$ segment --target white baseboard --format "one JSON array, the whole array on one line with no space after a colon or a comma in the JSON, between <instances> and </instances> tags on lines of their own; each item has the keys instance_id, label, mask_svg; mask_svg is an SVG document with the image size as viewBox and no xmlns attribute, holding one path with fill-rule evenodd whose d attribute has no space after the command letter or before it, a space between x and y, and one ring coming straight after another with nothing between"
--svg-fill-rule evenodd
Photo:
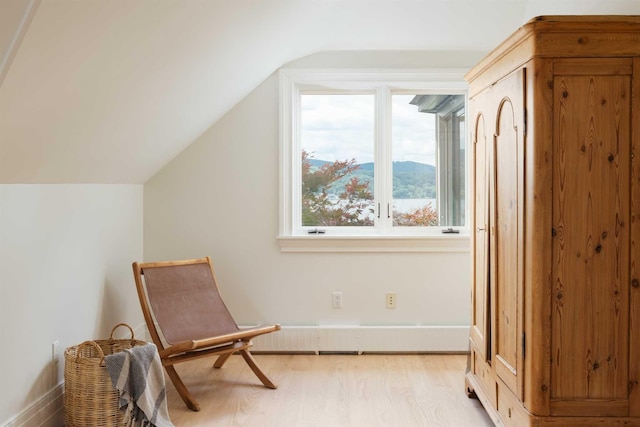
<instances>
[{"instance_id":1,"label":"white baseboard","mask_svg":"<svg viewBox=\"0 0 640 427\"><path fill-rule=\"evenodd\" d=\"M64 425L64 405L63 401L64 387L64 383L61 383L35 402L30 405L17 415L4 423L1 427L60 427Z\"/></svg>"},{"instance_id":2,"label":"white baseboard","mask_svg":"<svg viewBox=\"0 0 640 427\"><path fill-rule=\"evenodd\" d=\"M259 352L310 352L318 354L324 352L382 353L389 352L407 353L418 352L431 353L444 352L468 352L469 326L327 326L319 325L317 326L283 326L281 330L277 332L256 337L253 341L254 345L252 351Z\"/></svg>"}]
</instances>

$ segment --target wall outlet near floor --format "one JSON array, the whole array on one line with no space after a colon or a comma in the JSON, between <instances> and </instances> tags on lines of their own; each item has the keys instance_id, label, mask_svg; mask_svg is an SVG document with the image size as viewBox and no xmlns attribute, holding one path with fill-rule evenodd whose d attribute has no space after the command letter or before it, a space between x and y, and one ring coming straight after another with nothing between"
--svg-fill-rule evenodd
<instances>
[{"instance_id":1,"label":"wall outlet near floor","mask_svg":"<svg viewBox=\"0 0 640 427\"><path fill-rule=\"evenodd\" d=\"M342 307L342 292L333 292L332 297L332 308L335 309L341 309Z\"/></svg>"},{"instance_id":2,"label":"wall outlet near floor","mask_svg":"<svg viewBox=\"0 0 640 427\"><path fill-rule=\"evenodd\" d=\"M388 292L387 291L385 301L387 310L388 309L392 309L396 308L396 293L394 292Z\"/></svg>"}]
</instances>

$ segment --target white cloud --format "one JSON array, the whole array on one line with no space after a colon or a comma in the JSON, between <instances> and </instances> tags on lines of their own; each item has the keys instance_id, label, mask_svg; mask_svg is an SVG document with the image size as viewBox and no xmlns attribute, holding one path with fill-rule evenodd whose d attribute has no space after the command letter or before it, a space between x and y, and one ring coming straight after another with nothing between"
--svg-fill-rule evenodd
<instances>
[{"instance_id":1,"label":"white cloud","mask_svg":"<svg viewBox=\"0 0 640 427\"><path fill-rule=\"evenodd\" d=\"M363 163L373 161L374 138L374 95L303 95L301 109L301 140L302 148L313 154L316 159L332 161L355 158L358 163Z\"/></svg>"},{"instance_id":2,"label":"white cloud","mask_svg":"<svg viewBox=\"0 0 640 427\"><path fill-rule=\"evenodd\" d=\"M359 163L373 162L375 125L374 95L318 95L304 94L301 103L301 143L303 148L317 159L329 161L355 159ZM394 95L392 110L392 148L394 161L413 161L423 163L435 164L435 121L433 115L418 112L416 106L408 104L414 95Z\"/></svg>"}]
</instances>

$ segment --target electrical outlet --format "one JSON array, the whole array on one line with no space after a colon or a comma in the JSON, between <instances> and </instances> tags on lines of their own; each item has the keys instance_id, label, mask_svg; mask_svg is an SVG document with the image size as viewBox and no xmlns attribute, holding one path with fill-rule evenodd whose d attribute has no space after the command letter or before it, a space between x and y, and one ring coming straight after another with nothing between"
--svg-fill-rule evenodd
<instances>
[{"instance_id":1,"label":"electrical outlet","mask_svg":"<svg viewBox=\"0 0 640 427\"><path fill-rule=\"evenodd\" d=\"M53 364L55 364L59 363L60 354L59 353L59 341L57 340L52 342L51 351L51 360Z\"/></svg>"},{"instance_id":2,"label":"electrical outlet","mask_svg":"<svg viewBox=\"0 0 640 427\"><path fill-rule=\"evenodd\" d=\"M342 292L333 292L332 297L332 308L335 309L341 309L342 307Z\"/></svg>"},{"instance_id":3,"label":"electrical outlet","mask_svg":"<svg viewBox=\"0 0 640 427\"><path fill-rule=\"evenodd\" d=\"M394 292L390 292L386 293L386 308L391 309L397 308L396 307L396 293Z\"/></svg>"}]
</instances>

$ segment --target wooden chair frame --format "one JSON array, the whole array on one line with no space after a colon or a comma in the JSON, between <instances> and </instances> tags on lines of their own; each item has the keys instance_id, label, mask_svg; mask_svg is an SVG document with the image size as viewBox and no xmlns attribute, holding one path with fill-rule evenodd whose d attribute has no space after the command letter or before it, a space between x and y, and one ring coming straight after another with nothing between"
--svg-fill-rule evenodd
<instances>
[{"instance_id":1,"label":"wooden chair frame","mask_svg":"<svg viewBox=\"0 0 640 427\"><path fill-rule=\"evenodd\" d=\"M145 321L153 342L157 346L162 364L180 396L188 408L194 411L200 411L200 406L190 393L174 368L173 364L210 356L219 356L212 367L221 368L233 353L239 352L254 373L266 387L274 389L278 388L259 367L249 350L252 345L251 338L280 330L280 325L261 326L244 329L239 329L221 298L210 257L196 259L147 263L134 262L132 267L138 295ZM158 306L149 295L147 278L143 278L145 270L157 272L164 269L168 272L185 271L182 267L195 266L206 279L203 263L207 265L211 275L211 283L212 289L208 290L208 295L220 299L212 313L218 313L222 323L227 322L226 332L212 336L187 338L183 338L178 342L168 342L166 332L171 329L173 325L161 324L154 310L154 305ZM177 282L170 285L177 288ZM164 342L159 333L163 332ZM206 319L210 324L213 319ZM156 328L157 321L160 330Z\"/></svg>"}]
</instances>

